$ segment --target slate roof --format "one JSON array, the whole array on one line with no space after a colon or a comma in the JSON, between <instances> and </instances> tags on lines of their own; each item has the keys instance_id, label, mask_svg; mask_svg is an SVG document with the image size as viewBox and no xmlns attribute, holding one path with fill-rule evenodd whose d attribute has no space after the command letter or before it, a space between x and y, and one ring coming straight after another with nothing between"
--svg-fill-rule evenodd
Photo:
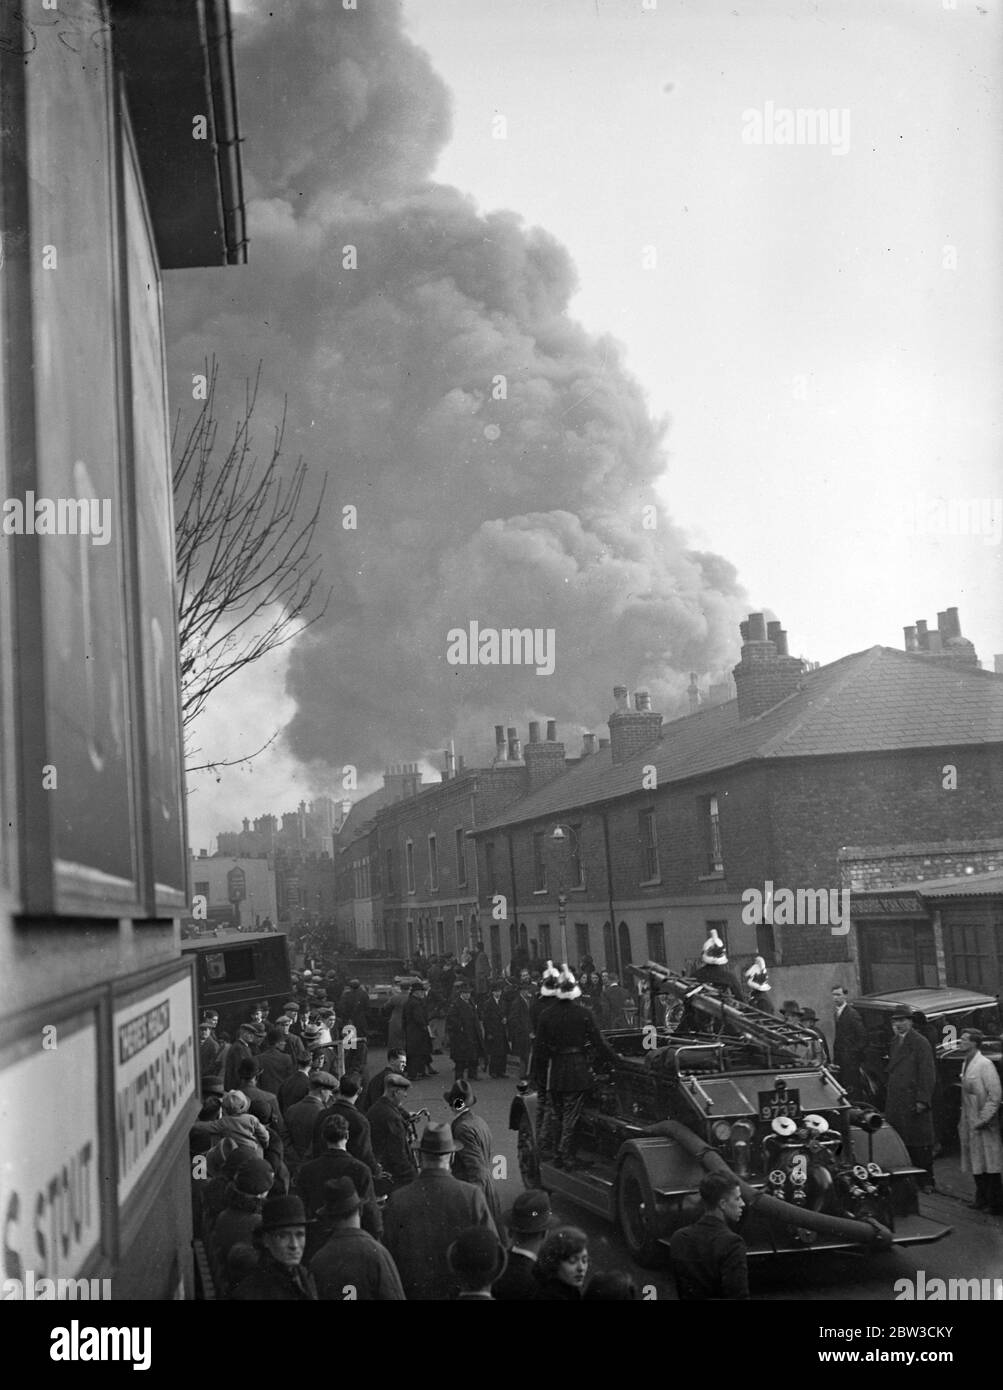
<instances>
[{"instance_id":1,"label":"slate roof","mask_svg":"<svg viewBox=\"0 0 1003 1390\"><path fill-rule=\"evenodd\" d=\"M990 872L936 879L921 880L896 888L895 892L912 891L925 898L940 899L948 899L987 896L1003 896L1003 869Z\"/></svg>"},{"instance_id":2,"label":"slate roof","mask_svg":"<svg viewBox=\"0 0 1003 1390\"><path fill-rule=\"evenodd\" d=\"M476 836L498 828L559 815L586 806L636 794L642 785L642 767L654 763L659 787L750 762L1003 743L1003 677L975 668L964 668L933 658L876 645L804 674L801 689L758 717L739 721L737 698L664 723L660 740L616 766L608 747L586 757L535 792L509 807L505 815L470 832Z\"/></svg>"}]
</instances>

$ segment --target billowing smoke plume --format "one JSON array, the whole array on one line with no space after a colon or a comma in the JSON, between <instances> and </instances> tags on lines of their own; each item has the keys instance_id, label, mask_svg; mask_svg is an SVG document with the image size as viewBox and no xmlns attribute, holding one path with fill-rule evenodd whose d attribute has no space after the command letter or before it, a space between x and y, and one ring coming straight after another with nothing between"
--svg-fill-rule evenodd
<instances>
[{"instance_id":1,"label":"billowing smoke plume","mask_svg":"<svg viewBox=\"0 0 1003 1390\"><path fill-rule=\"evenodd\" d=\"M460 192L428 181L437 153L450 134L448 94L426 58L403 33L399 5L383 0L347 12L331 0L269 1L247 17L237 58L252 243L247 268L171 277L168 294L175 400L191 396L191 372L213 351L233 387L263 358L269 408L289 392L290 449L330 476L322 544L326 582L335 588L327 617L296 643L288 678L298 709L286 735L299 759L369 769L441 747L453 735L468 755L486 751L495 725L553 716L563 728L599 728L610 709L613 684L649 685L656 708L676 712L689 672L718 668L734 641L740 593L730 564L693 549L657 506L651 484L665 470L664 423L653 420L613 341L591 337L566 314L576 278L567 252L550 236L505 211L482 216ZM553 629L557 666L549 677L526 665L449 665L446 634L473 619L483 627ZM358 508L357 530L343 528L345 507ZM207 321L205 303L226 306Z\"/></svg>"}]
</instances>

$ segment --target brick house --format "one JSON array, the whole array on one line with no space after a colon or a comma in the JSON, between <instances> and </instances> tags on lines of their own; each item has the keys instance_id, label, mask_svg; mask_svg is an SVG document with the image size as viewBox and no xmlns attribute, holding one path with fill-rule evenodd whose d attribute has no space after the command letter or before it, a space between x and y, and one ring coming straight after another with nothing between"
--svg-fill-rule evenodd
<instances>
[{"instance_id":1,"label":"brick house","mask_svg":"<svg viewBox=\"0 0 1003 1390\"><path fill-rule=\"evenodd\" d=\"M483 916L490 912L493 891L506 896L503 938L539 957L592 955L598 966L618 971L650 957L690 969L712 924L726 941L732 963L741 970L760 951L770 963L774 1000L793 997L823 1013L832 982L858 986L854 932L834 932L835 922L815 915L796 923L750 922L747 890L828 893L843 887L840 851L847 844L984 839L998 829L1003 801L1003 680L980 669L970 644L960 634L956 610L947 610L935 635L921 625L906 630L906 651L875 646L813 670L789 655L784 630L755 613L742 625L743 651L734 672L737 697L664 724L641 691L630 708L624 687L616 689L608 748L589 738L577 763L562 767L563 746L555 746L534 791L475 829Z\"/></svg>"}]
</instances>

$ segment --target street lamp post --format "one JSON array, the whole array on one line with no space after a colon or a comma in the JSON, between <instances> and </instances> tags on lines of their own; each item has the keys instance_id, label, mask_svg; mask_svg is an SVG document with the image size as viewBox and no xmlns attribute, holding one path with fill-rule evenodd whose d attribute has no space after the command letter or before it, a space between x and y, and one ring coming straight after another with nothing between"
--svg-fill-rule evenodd
<instances>
[{"instance_id":1,"label":"street lamp post","mask_svg":"<svg viewBox=\"0 0 1003 1390\"><path fill-rule=\"evenodd\" d=\"M565 883L564 860L562 855L557 900L562 952L562 963L569 964L567 933L567 897L564 891ZM561 846L567 842L574 852L580 854L580 843L578 835L570 825L557 824L551 834L551 841Z\"/></svg>"}]
</instances>

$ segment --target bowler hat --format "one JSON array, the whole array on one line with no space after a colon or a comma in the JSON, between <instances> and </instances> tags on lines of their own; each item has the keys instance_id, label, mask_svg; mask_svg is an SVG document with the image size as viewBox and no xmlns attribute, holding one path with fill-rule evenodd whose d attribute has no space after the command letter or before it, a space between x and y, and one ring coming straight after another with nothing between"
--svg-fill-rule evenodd
<instances>
[{"instance_id":1,"label":"bowler hat","mask_svg":"<svg viewBox=\"0 0 1003 1390\"><path fill-rule=\"evenodd\" d=\"M457 1110L466 1108L476 1103L476 1098L469 1083L462 1079L455 1082L448 1091L443 1092L443 1098L448 1105Z\"/></svg>"},{"instance_id":2,"label":"bowler hat","mask_svg":"<svg viewBox=\"0 0 1003 1390\"><path fill-rule=\"evenodd\" d=\"M273 1169L265 1160L251 1157L241 1164L234 1178L235 1186L244 1194L261 1196L268 1193L273 1186L275 1175Z\"/></svg>"},{"instance_id":3,"label":"bowler hat","mask_svg":"<svg viewBox=\"0 0 1003 1390\"><path fill-rule=\"evenodd\" d=\"M337 1219L346 1217L359 1210L361 1203L358 1193L351 1179L347 1176L339 1179L328 1180L324 1184L324 1204L318 1211L318 1215Z\"/></svg>"},{"instance_id":4,"label":"bowler hat","mask_svg":"<svg viewBox=\"0 0 1003 1390\"><path fill-rule=\"evenodd\" d=\"M530 1190L519 1194L514 1201L508 1221L509 1232L526 1235L540 1234L548 1229L552 1220L551 1204L548 1194L541 1190Z\"/></svg>"},{"instance_id":5,"label":"bowler hat","mask_svg":"<svg viewBox=\"0 0 1003 1390\"><path fill-rule=\"evenodd\" d=\"M447 1262L452 1270L467 1282L480 1288L493 1283L498 1278L505 1266L507 1257L504 1249L493 1231L484 1226L475 1226L461 1231L447 1250Z\"/></svg>"},{"instance_id":6,"label":"bowler hat","mask_svg":"<svg viewBox=\"0 0 1003 1390\"><path fill-rule=\"evenodd\" d=\"M266 1200L262 1210L262 1218L259 1231L267 1232L294 1226L305 1226L308 1222L302 1200L296 1196L275 1196Z\"/></svg>"},{"instance_id":7,"label":"bowler hat","mask_svg":"<svg viewBox=\"0 0 1003 1390\"><path fill-rule=\"evenodd\" d=\"M423 1132L418 1146L420 1152L432 1155L440 1155L457 1151L460 1146L455 1142L449 1125L432 1122L427 1124Z\"/></svg>"}]
</instances>

